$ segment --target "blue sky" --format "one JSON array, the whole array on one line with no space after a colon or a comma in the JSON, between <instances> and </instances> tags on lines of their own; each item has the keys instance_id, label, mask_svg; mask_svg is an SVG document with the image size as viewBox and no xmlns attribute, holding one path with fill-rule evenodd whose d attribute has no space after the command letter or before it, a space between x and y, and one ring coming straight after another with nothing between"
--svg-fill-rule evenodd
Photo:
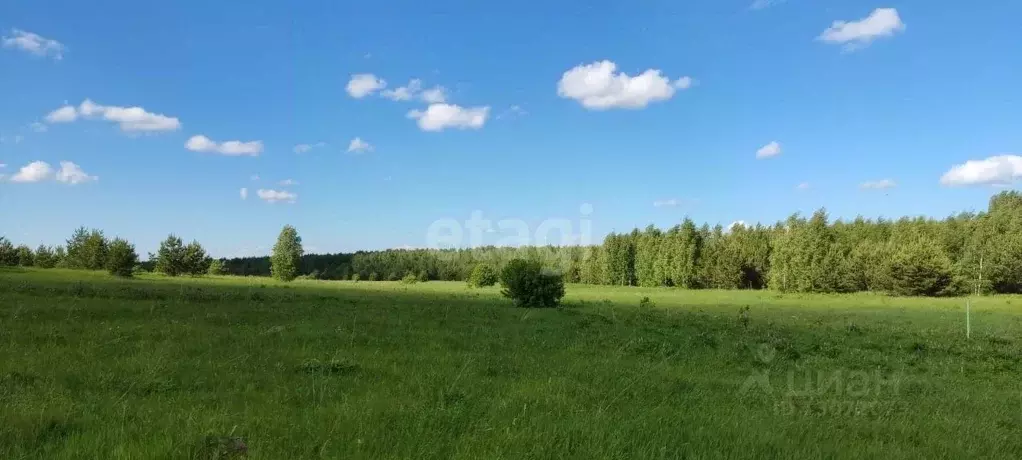
<instances>
[{"instance_id":1,"label":"blue sky","mask_svg":"<svg viewBox=\"0 0 1022 460\"><path fill-rule=\"evenodd\" d=\"M133 241L144 255L170 232L202 242L215 257L266 253L282 224L295 224L310 251L325 252L426 245L429 225L439 219L467 220L478 209L488 219L520 219L533 229L548 218L581 219L580 206L590 204L594 236L648 225L671 226L687 215L701 223L771 222L826 206L832 217L924 215L942 217L961 210L984 210L989 196L1022 176L1022 29L1017 26L1022 4L1014 1L771 1L738 0L611 2L518 2L508 5L474 1L336 3L332 2L97 2L11 1L0 4L0 175L0 233L20 244L61 243L77 225L96 227ZM348 152L354 138L366 144ZM301 143L316 147L296 154Z\"/></svg>"}]
</instances>

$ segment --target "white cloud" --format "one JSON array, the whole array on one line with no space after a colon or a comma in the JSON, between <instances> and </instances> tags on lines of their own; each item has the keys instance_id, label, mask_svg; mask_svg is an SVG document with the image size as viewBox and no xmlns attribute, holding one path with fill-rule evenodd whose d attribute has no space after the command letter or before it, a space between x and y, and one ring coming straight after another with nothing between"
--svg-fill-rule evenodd
<instances>
[{"instance_id":1,"label":"white cloud","mask_svg":"<svg viewBox=\"0 0 1022 460\"><path fill-rule=\"evenodd\" d=\"M5 168L6 168L7 165L3 163L0 163L0 169Z\"/></svg>"},{"instance_id":2,"label":"white cloud","mask_svg":"<svg viewBox=\"0 0 1022 460\"><path fill-rule=\"evenodd\" d=\"M37 34L18 29L13 29L10 36L6 36L2 37L3 47L19 49L40 57L52 57L57 60L61 60L66 47L58 41L43 37Z\"/></svg>"},{"instance_id":3,"label":"white cloud","mask_svg":"<svg viewBox=\"0 0 1022 460\"><path fill-rule=\"evenodd\" d=\"M312 150L312 149L325 147L327 144L324 142L318 142L314 144L298 144L293 148L294 152L299 154L308 152Z\"/></svg>"},{"instance_id":4,"label":"white cloud","mask_svg":"<svg viewBox=\"0 0 1022 460\"><path fill-rule=\"evenodd\" d=\"M799 190L807 190L811 187L809 183L808 182L804 182L797 185L796 189Z\"/></svg>"},{"instance_id":5,"label":"white cloud","mask_svg":"<svg viewBox=\"0 0 1022 460\"><path fill-rule=\"evenodd\" d=\"M248 196L248 189L244 187L240 189L240 197L242 200L246 200Z\"/></svg>"},{"instance_id":6,"label":"white cloud","mask_svg":"<svg viewBox=\"0 0 1022 460\"><path fill-rule=\"evenodd\" d=\"M782 151L781 146L777 141L773 141L768 144L764 146L757 150L756 155L756 159L763 159L773 157L779 155Z\"/></svg>"},{"instance_id":7,"label":"white cloud","mask_svg":"<svg viewBox=\"0 0 1022 460\"><path fill-rule=\"evenodd\" d=\"M832 44L844 44L846 50L854 50L868 45L875 39L892 36L898 32L904 31L906 27L895 8L877 8L868 17L855 21L834 21L831 26L822 33L817 39Z\"/></svg>"},{"instance_id":8,"label":"white cloud","mask_svg":"<svg viewBox=\"0 0 1022 460\"><path fill-rule=\"evenodd\" d=\"M895 187L896 185L895 181L888 179L883 179L876 181L869 181L862 184L859 186L863 189L873 189L878 190L883 189L887 189Z\"/></svg>"},{"instance_id":9,"label":"white cloud","mask_svg":"<svg viewBox=\"0 0 1022 460\"><path fill-rule=\"evenodd\" d=\"M299 185L298 181L296 181L292 179L285 179L279 183L279 185L284 186L290 186Z\"/></svg>"},{"instance_id":10,"label":"white cloud","mask_svg":"<svg viewBox=\"0 0 1022 460\"><path fill-rule=\"evenodd\" d=\"M380 93L382 97L395 101L407 101L412 99L418 94L422 87L422 81L418 79L413 79L409 81L408 85L402 87L398 87L392 90L385 90Z\"/></svg>"},{"instance_id":11,"label":"white cloud","mask_svg":"<svg viewBox=\"0 0 1022 460\"><path fill-rule=\"evenodd\" d=\"M413 110L407 113L407 117L418 121L418 125L422 131L441 131L447 128L476 129L483 127L489 115L490 107L488 106L469 108L464 108L457 105L440 103L442 104L431 104L425 111Z\"/></svg>"},{"instance_id":12,"label":"white cloud","mask_svg":"<svg viewBox=\"0 0 1022 460\"><path fill-rule=\"evenodd\" d=\"M87 99L77 107L66 105L48 114L44 119L49 123L65 123L75 121L79 118L92 119L101 119L117 123L123 132L153 132L174 131L179 129L181 125L178 119L160 114L149 112L141 107L102 106Z\"/></svg>"},{"instance_id":13,"label":"white cloud","mask_svg":"<svg viewBox=\"0 0 1022 460\"><path fill-rule=\"evenodd\" d=\"M351 97L359 99L372 94L386 87L386 82L372 74L353 74L345 89Z\"/></svg>"},{"instance_id":14,"label":"white cloud","mask_svg":"<svg viewBox=\"0 0 1022 460\"><path fill-rule=\"evenodd\" d=\"M941 185L950 186L989 185L1000 186L1008 185L1022 178L1022 156L1005 154L993 156L980 160L970 160L962 164L955 165L940 178Z\"/></svg>"},{"instance_id":15,"label":"white cloud","mask_svg":"<svg viewBox=\"0 0 1022 460\"><path fill-rule=\"evenodd\" d=\"M56 174L56 180L71 185L75 185L98 180L98 177L89 175L82 170L81 167L74 163L69 161L60 161L61 169Z\"/></svg>"},{"instance_id":16,"label":"white cloud","mask_svg":"<svg viewBox=\"0 0 1022 460\"><path fill-rule=\"evenodd\" d=\"M39 133L46 132L49 128L44 124L38 122L34 122L29 126L32 131Z\"/></svg>"},{"instance_id":17,"label":"white cloud","mask_svg":"<svg viewBox=\"0 0 1022 460\"><path fill-rule=\"evenodd\" d=\"M259 189L257 192L257 196L261 199L270 203L285 202L292 203L296 202L298 195L294 193L282 190L280 191L269 189Z\"/></svg>"},{"instance_id":18,"label":"white cloud","mask_svg":"<svg viewBox=\"0 0 1022 460\"><path fill-rule=\"evenodd\" d=\"M48 163L41 161L35 161L21 168L10 180L14 182L29 183L40 182L52 178L53 174L53 169Z\"/></svg>"},{"instance_id":19,"label":"white cloud","mask_svg":"<svg viewBox=\"0 0 1022 460\"><path fill-rule=\"evenodd\" d=\"M75 121L78 117L78 113L76 108L70 105L66 105L51 112L45 117L45 121L49 123L62 123Z\"/></svg>"},{"instance_id":20,"label":"white cloud","mask_svg":"<svg viewBox=\"0 0 1022 460\"><path fill-rule=\"evenodd\" d=\"M443 87L438 85L424 91L420 95L421 100L429 104L443 103L446 102L447 96L447 90Z\"/></svg>"},{"instance_id":21,"label":"white cloud","mask_svg":"<svg viewBox=\"0 0 1022 460\"><path fill-rule=\"evenodd\" d=\"M673 198L669 199L657 200L653 202L653 207L675 207L680 204L680 200Z\"/></svg>"},{"instance_id":22,"label":"white cloud","mask_svg":"<svg viewBox=\"0 0 1022 460\"><path fill-rule=\"evenodd\" d=\"M352 153L360 153L371 152L374 148L372 145L358 137L356 137L350 141L347 152Z\"/></svg>"},{"instance_id":23,"label":"white cloud","mask_svg":"<svg viewBox=\"0 0 1022 460\"><path fill-rule=\"evenodd\" d=\"M262 141L251 141L247 142L237 141L228 141L221 143L216 142L203 135L195 135L188 139L185 145L186 149L193 151L207 153L217 153L228 156L258 156L263 150L263 146Z\"/></svg>"},{"instance_id":24,"label":"white cloud","mask_svg":"<svg viewBox=\"0 0 1022 460\"><path fill-rule=\"evenodd\" d=\"M674 96L676 89L685 89L691 86L693 80L689 77L683 77L673 82L661 74L661 70L649 69L636 76L632 77L624 73L615 73L617 65L609 60L605 60L586 65L580 65L565 72L558 83L558 96L575 100L588 109L601 110L615 108L638 109L646 107L649 103L669 99Z\"/></svg>"}]
</instances>

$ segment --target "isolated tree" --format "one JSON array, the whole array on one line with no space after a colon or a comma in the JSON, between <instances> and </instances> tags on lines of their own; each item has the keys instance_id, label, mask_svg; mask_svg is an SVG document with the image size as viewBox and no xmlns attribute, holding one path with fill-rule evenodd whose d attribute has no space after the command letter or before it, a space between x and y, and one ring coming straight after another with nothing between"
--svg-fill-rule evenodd
<instances>
[{"instance_id":1,"label":"isolated tree","mask_svg":"<svg viewBox=\"0 0 1022 460\"><path fill-rule=\"evenodd\" d=\"M52 249L45 245L40 245L35 252L35 266L48 269L56 267L57 260Z\"/></svg>"},{"instance_id":2,"label":"isolated tree","mask_svg":"<svg viewBox=\"0 0 1022 460\"><path fill-rule=\"evenodd\" d=\"M34 265L34 254L28 246L24 245L19 245L16 249L18 261L18 265L24 267L30 267Z\"/></svg>"},{"instance_id":3,"label":"isolated tree","mask_svg":"<svg viewBox=\"0 0 1022 460\"><path fill-rule=\"evenodd\" d=\"M172 234L161 243L156 256L155 270L169 276L177 276L187 272L185 249L180 238Z\"/></svg>"},{"instance_id":4,"label":"isolated tree","mask_svg":"<svg viewBox=\"0 0 1022 460\"><path fill-rule=\"evenodd\" d=\"M274 278L286 282L294 280L298 275L300 261L304 252L302 246L301 238L293 226L285 225L279 235L278 239L273 248L271 259L271 273Z\"/></svg>"},{"instance_id":5,"label":"isolated tree","mask_svg":"<svg viewBox=\"0 0 1022 460\"><path fill-rule=\"evenodd\" d=\"M109 244L106 263L106 268L110 274L122 277L131 277L133 273L134 268L138 262L138 256L133 245L120 238L116 238Z\"/></svg>"},{"instance_id":6,"label":"isolated tree","mask_svg":"<svg viewBox=\"0 0 1022 460\"><path fill-rule=\"evenodd\" d=\"M18 257L16 249L11 243L11 242L4 237L0 236L0 266L14 266L18 264Z\"/></svg>"},{"instance_id":7,"label":"isolated tree","mask_svg":"<svg viewBox=\"0 0 1022 460\"><path fill-rule=\"evenodd\" d=\"M203 247L196 241L194 240L184 247L183 264L183 271L188 274L195 276L207 274L210 265L212 261L207 254Z\"/></svg>"}]
</instances>

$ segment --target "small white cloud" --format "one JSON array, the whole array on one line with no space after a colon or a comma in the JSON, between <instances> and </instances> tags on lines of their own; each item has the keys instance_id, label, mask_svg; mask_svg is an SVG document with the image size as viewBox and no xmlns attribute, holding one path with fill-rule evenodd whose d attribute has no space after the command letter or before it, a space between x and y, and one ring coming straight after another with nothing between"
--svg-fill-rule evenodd
<instances>
[{"instance_id":1,"label":"small white cloud","mask_svg":"<svg viewBox=\"0 0 1022 460\"><path fill-rule=\"evenodd\" d=\"M325 142L318 142L314 144L298 144L293 148L294 152L299 154L306 153L316 148L321 148L327 145Z\"/></svg>"},{"instance_id":2,"label":"small white cloud","mask_svg":"<svg viewBox=\"0 0 1022 460\"><path fill-rule=\"evenodd\" d=\"M37 122L33 122L33 123L29 125L30 129L34 132L39 133L45 132L49 129L48 128L45 124Z\"/></svg>"},{"instance_id":3,"label":"small white cloud","mask_svg":"<svg viewBox=\"0 0 1022 460\"><path fill-rule=\"evenodd\" d=\"M240 194L239 192L240 197L242 200L246 200L248 196L248 189L244 187L240 189Z\"/></svg>"},{"instance_id":4,"label":"small white cloud","mask_svg":"<svg viewBox=\"0 0 1022 460\"><path fill-rule=\"evenodd\" d=\"M390 90L385 90L380 93L382 97L395 101L407 101L412 99L418 94L422 87L422 81L418 79L413 79L409 81L408 85Z\"/></svg>"},{"instance_id":5,"label":"small white cloud","mask_svg":"<svg viewBox=\"0 0 1022 460\"><path fill-rule=\"evenodd\" d=\"M446 102L447 96L447 91L444 87L437 85L430 89L424 90L420 95L421 100L429 104L442 103Z\"/></svg>"},{"instance_id":6,"label":"small white cloud","mask_svg":"<svg viewBox=\"0 0 1022 460\"><path fill-rule=\"evenodd\" d=\"M51 112L44 118L47 123L63 123L75 121L78 117L77 109L74 106L66 105Z\"/></svg>"},{"instance_id":7,"label":"small white cloud","mask_svg":"<svg viewBox=\"0 0 1022 460\"><path fill-rule=\"evenodd\" d=\"M670 198L672 199L657 200L653 202L653 207L675 207L679 205L680 201L674 198Z\"/></svg>"},{"instance_id":8,"label":"small white cloud","mask_svg":"<svg viewBox=\"0 0 1022 460\"><path fill-rule=\"evenodd\" d=\"M43 37L37 34L18 29L13 29L10 36L6 36L2 37L3 47L18 49L40 57L51 57L57 60L61 60L66 49L64 45L57 41Z\"/></svg>"},{"instance_id":9,"label":"small white cloud","mask_svg":"<svg viewBox=\"0 0 1022 460\"><path fill-rule=\"evenodd\" d=\"M672 83L668 78L662 75L660 70L649 69L636 76L632 77L622 72L616 73L617 65L608 59L585 65L579 65L565 72L558 83L558 96L575 100L588 109L603 110L614 108L639 109L646 107L649 103L670 99L676 93L676 89L685 89L692 85L692 79L684 76Z\"/></svg>"},{"instance_id":10,"label":"small white cloud","mask_svg":"<svg viewBox=\"0 0 1022 460\"><path fill-rule=\"evenodd\" d=\"M351 78L346 87L347 93L354 98L359 99L372 94L386 87L386 82L372 74L354 74Z\"/></svg>"},{"instance_id":11,"label":"small white cloud","mask_svg":"<svg viewBox=\"0 0 1022 460\"><path fill-rule=\"evenodd\" d=\"M203 135L195 135L188 139L185 145L186 149L193 151L207 153L216 153L228 156L258 156L263 150L263 146L262 141L251 141L247 142L237 141L228 141L221 143L216 142Z\"/></svg>"},{"instance_id":12,"label":"small white cloud","mask_svg":"<svg viewBox=\"0 0 1022 460\"><path fill-rule=\"evenodd\" d=\"M296 181L292 179L286 179L280 182L279 181L279 185L284 186L290 186L299 185L298 181Z\"/></svg>"},{"instance_id":13,"label":"small white cloud","mask_svg":"<svg viewBox=\"0 0 1022 460\"><path fill-rule=\"evenodd\" d=\"M98 177L89 175L83 171L81 167L74 163L69 161L60 161L61 169L56 174L56 180L71 185L75 185L98 180Z\"/></svg>"},{"instance_id":14,"label":"small white cloud","mask_svg":"<svg viewBox=\"0 0 1022 460\"><path fill-rule=\"evenodd\" d=\"M695 80L690 77L686 76L680 78L676 80L673 84L676 88L684 90L691 88Z\"/></svg>"},{"instance_id":15,"label":"small white cloud","mask_svg":"<svg viewBox=\"0 0 1022 460\"><path fill-rule=\"evenodd\" d=\"M292 203L296 202L298 195L291 192L281 190L281 191L269 189L259 189L257 192L257 196L261 199L270 203L285 202Z\"/></svg>"},{"instance_id":16,"label":"small white cloud","mask_svg":"<svg viewBox=\"0 0 1022 460\"><path fill-rule=\"evenodd\" d=\"M804 182L797 185L796 189L799 190L807 190L811 187L809 183L808 182Z\"/></svg>"},{"instance_id":17,"label":"small white cloud","mask_svg":"<svg viewBox=\"0 0 1022 460\"><path fill-rule=\"evenodd\" d=\"M371 152L374 148L372 145L358 137L356 137L350 141L347 152L352 153L360 153Z\"/></svg>"},{"instance_id":18,"label":"small white cloud","mask_svg":"<svg viewBox=\"0 0 1022 460\"><path fill-rule=\"evenodd\" d=\"M123 132L161 132L178 130L181 126L180 121L176 118L150 112L140 107L103 106L86 99L77 107L66 105L48 114L44 119L49 123L66 123L75 121L79 118L92 119L101 119L117 123Z\"/></svg>"},{"instance_id":19,"label":"small white cloud","mask_svg":"<svg viewBox=\"0 0 1022 460\"><path fill-rule=\"evenodd\" d=\"M945 186L962 186L981 185L1006 186L1022 178L1022 156L1005 154L993 156L980 160L970 160L962 164L955 165L941 177L940 183Z\"/></svg>"},{"instance_id":20,"label":"small white cloud","mask_svg":"<svg viewBox=\"0 0 1022 460\"><path fill-rule=\"evenodd\" d=\"M0 169L6 168L7 165L3 163L0 163Z\"/></svg>"},{"instance_id":21,"label":"small white cloud","mask_svg":"<svg viewBox=\"0 0 1022 460\"><path fill-rule=\"evenodd\" d=\"M757 150L756 155L756 159L761 159L770 158L779 155L782 151L781 146L777 141L773 141L768 144L764 146Z\"/></svg>"},{"instance_id":22,"label":"small white cloud","mask_svg":"<svg viewBox=\"0 0 1022 460\"><path fill-rule=\"evenodd\" d=\"M873 190L890 189L896 186L896 182L890 179L884 179L876 181L869 181L862 184L860 186L862 189Z\"/></svg>"},{"instance_id":23,"label":"small white cloud","mask_svg":"<svg viewBox=\"0 0 1022 460\"><path fill-rule=\"evenodd\" d=\"M877 8L868 17L855 21L834 21L831 26L822 33L817 39L824 42L834 44L844 44L846 50L850 51L867 46L873 41L879 38L892 36L898 32L904 31L906 27L895 8Z\"/></svg>"},{"instance_id":24,"label":"small white cloud","mask_svg":"<svg viewBox=\"0 0 1022 460\"><path fill-rule=\"evenodd\" d=\"M488 106L469 108L464 108L457 105L440 103L442 104L431 104L425 111L413 110L407 113L407 117L418 121L419 128L424 131L441 131L447 128L470 129L478 129L483 127L489 115L490 107Z\"/></svg>"},{"instance_id":25,"label":"small white cloud","mask_svg":"<svg viewBox=\"0 0 1022 460\"><path fill-rule=\"evenodd\" d=\"M35 161L21 168L11 179L13 182L28 183L40 182L52 178L53 174L53 169L48 163L41 161Z\"/></svg>"}]
</instances>

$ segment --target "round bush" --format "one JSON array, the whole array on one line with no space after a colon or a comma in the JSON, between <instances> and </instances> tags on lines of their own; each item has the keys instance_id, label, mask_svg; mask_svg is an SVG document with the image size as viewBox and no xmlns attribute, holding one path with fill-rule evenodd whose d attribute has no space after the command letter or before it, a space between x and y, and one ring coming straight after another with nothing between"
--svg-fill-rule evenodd
<instances>
[{"instance_id":1,"label":"round bush","mask_svg":"<svg viewBox=\"0 0 1022 460\"><path fill-rule=\"evenodd\" d=\"M496 270L489 264L480 264L475 266L469 277L468 284L472 287L485 287L495 285L499 280L499 276Z\"/></svg>"},{"instance_id":2,"label":"round bush","mask_svg":"<svg viewBox=\"0 0 1022 460\"><path fill-rule=\"evenodd\" d=\"M503 287L502 294L512 300L516 306L536 308L541 307L556 307L565 293L563 280L560 274L551 273L545 270L540 262L514 259L501 272L500 280Z\"/></svg>"}]
</instances>

